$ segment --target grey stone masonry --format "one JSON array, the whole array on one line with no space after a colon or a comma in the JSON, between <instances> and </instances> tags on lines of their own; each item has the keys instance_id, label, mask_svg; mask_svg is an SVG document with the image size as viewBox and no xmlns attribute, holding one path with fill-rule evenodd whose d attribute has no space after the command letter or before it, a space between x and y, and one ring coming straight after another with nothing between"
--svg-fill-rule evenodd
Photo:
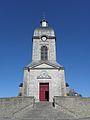
<instances>
[{"instance_id":1,"label":"grey stone masonry","mask_svg":"<svg viewBox=\"0 0 90 120\"><path fill-rule=\"evenodd\" d=\"M90 120L90 117L82 118L78 118L74 116L69 114L68 112L67 114L67 110L65 111L63 111L57 108L53 107L51 102L37 102L37 104L36 102L31 110L30 105L23 111L19 110L22 111L17 113L20 115L13 117L8 117L10 118L6 117L2 117L2 119L0 116L0 120Z\"/></svg>"},{"instance_id":2,"label":"grey stone masonry","mask_svg":"<svg viewBox=\"0 0 90 120\"><path fill-rule=\"evenodd\" d=\"M10 98L0 98L0 117L8 118L9 117L13 117L20 111L24 109L29 106L33 107L31 106L33 106L34 98L32 97L14 97Z\"/></svg>"},{"instance_id":3,"label":"grey stone masonry","mask_svg":"<svg viewBox=\"0 0 90 120\"><path fill-rule=\"evenodd\" d=\"M23 117L22 114L20 117L16 117L17 120L20 120L18 119L23 120L61 120L64 119L62 120L69 119L67 120L71 119L70 120L74 118L73 116L66 114L59 110L54 108L52 105L52 103L48 102L37 102L36 104L35 102L34 108L31 110L29 109L23 113Z\"/></svg>"},{"instance_id":4,"label":"grey stone masonry","mask_svg":"<svg viewBox=\"0 0 90 120\"><path fill-rule=\"evenodd\" d=\"M58 106L58 108L63 110L63 111L67 113L72 114L79 118L90 117L90 98L76 97L62 97L58 96L60 97L55 97L55 103L57 108Z\"/></svg>"},{"instance_id":5,"label":"grey stone masonry","mask_svg":"<svg viewBox=\"0 0 90 120\"><path fill-rule=\"evenodd\" d=\"M28 65L25 66L24 73L23 85L21 93L22 96L34 96L36 102L49 100L49 102L52 102L54 96L66 96L66 89L65 80L64 67L56 62L56 37L55 32L53 28L49 27L47 20L42 20L39 27L35 29L32 38L32 44L33 42L32 51L32 62ZM48 91L43 91L43 94L40 93L42 92L40 88L40 87L42 83L45 84L47 83L48 85ZM46 98L46 92L48 92L48 98ZM40 99L43 98L43 100ZM44 97L41 97L42 96Z\"/></svg>"},{"instance_id":6,"label":"grey stone masonry","mask_svg":"<svg viewBox=\"0 0 90 120\"><path fill-rule=\"evenodd\" d=\"M43 21L41 21L40 26L34 30L33 39L33 43L32 58L33 63L34 62L42 60L41 59L41 48L42 46L46 46L48 50L48 61L52 62L56 62L56 45L55 44L56 38L55 34L54 29L49 27L48 25L44 26L42 25L43 23ZM44 42L42 39L43 36L47 37L46 38L46 39ZM47 22L46 24L48 24Z\"/></svg>"}]
</instances>

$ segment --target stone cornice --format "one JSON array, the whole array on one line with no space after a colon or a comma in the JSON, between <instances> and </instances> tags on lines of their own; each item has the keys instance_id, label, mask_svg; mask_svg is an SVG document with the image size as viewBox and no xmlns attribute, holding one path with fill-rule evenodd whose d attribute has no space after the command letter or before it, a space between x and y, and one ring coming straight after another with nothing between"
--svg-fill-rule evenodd
<instances>
[{"instance_id":1,"label":"stone cornice","mask_svg":"<svg viewBox=\"0 0 90 120\"><path fill-rule=\"evenodd\" d=\"M31 67L33 68L27 67L25 67L24 70L26 70L30 71L30 69L33 70L37 69L38 70L42 70L40 69L46 70L47 69L48 70L53 69L64 70L64 67L55 68L57 67L51 68L37 68Z\"/></svg>"},{"instance_id":2,"label":"stone cornice","mask_svg":"<svg viewBox=\"0 0 90 120\"><path fill-rule=\"evenodd\" d=\"M54 36L47 36L47 39L56 39L56 37ZM32 39L41 39L41 36L33 36Z\"/></svg>"}]
</instances>

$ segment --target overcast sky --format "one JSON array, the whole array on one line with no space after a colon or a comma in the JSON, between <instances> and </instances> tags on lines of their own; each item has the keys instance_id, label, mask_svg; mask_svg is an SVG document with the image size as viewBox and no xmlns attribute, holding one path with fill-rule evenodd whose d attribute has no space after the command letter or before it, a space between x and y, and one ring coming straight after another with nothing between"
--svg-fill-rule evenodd
<instances>
[{"instance_id":1,"label":"overcast sky","mask_svg":"<svg viewBox=\"0 0 90 120\"><path fill-rule=\"evenodd\" d=\"M54 28L56 34L57 56L57 62L61 64L65 67L65 78L68 83L69 83L70 87L76 90L76 91L84 96L90 96L90 0L0 0L0 97L11 96L17 96L18 94L19 89L19 85L23 80L23 72L24 66L30 63L31 63L32 57L32 37L34 29L39 26L40 20L43 19L43 14L45 14L47 20L50 26Z\"/></svg>"}]
</instances>

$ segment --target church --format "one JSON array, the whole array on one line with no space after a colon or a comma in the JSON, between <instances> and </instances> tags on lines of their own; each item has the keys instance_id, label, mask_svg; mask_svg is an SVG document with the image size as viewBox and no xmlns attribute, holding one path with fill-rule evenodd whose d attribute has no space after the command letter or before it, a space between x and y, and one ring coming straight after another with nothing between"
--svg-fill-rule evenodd
<instances>
[{"instance_id":1,"label":"church","mask_svg":"<svg viewBox=\"0 0 90 120\"><path fill-rule=\"evenodd\" d=\"M40 23L40 26L35 29L32 38L32 44L33 42L32 51L32 62L24 67L24 75L23 84L19 87L21 88L20 92L21 96L34 96L36 102L43 101L48 101L52 102L55 95L56 96L66 96L66 85L65 80L64 67L58 63L56 61L56 37L55 32L53 28L49 26L48 22L46 19L42 19Z\"/></svg>"}]
</instances>

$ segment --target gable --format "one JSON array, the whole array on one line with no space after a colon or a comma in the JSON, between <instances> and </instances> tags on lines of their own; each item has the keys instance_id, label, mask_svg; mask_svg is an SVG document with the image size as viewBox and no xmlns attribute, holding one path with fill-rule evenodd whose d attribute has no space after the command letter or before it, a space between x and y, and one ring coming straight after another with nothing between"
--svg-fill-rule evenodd
<instances>
[{"instance_id":1,"label":"gable","mask_svg":"<svg viewBox=\"0 0 90 120\"><path fill-rule=\"evenodd\" d=\"M24 67L27 69L27 68L34 69L34 68L39 69L43 68L44 69L48 68L53 69L61 69L62 68L63 70L63 66L57 63L52 63L48 61L41 61L37 62L33 62L30 64Z\"/></svg>"},{"instance_id":2,"label":"gable","mask_svg":"<svg viewBox=\"0 0 90 120\"><path fill-rule=\"evenodd\" d=\"M35 67L33 68L55 68L52 66L44 63L39 65L38 65Z\"/></svg>"}]
</instances>

